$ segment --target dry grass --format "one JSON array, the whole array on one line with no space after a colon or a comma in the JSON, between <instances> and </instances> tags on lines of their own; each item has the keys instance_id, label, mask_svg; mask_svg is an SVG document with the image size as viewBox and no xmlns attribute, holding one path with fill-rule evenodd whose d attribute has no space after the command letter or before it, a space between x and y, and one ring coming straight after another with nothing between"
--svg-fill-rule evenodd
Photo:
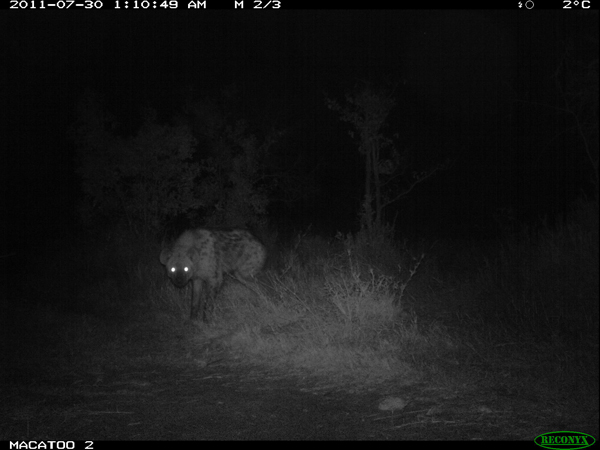
<instances>
[{"instance_id":1,"label":"dry grass","mask_svg":"<svg viewBox=\"0 0 600 450\"><path fill-rule=\"evenodd\" d=\"M167 280L158 261L159 246L121 236L83 246L61 246L37 262L47 267L36 284L31 286L29 308L38 308L40 315L70 323L59 336L66 348L81 349L103 340L97 336L119 327L146 326L156 330L157 335L176 336L185 328L195 336L194 343L215 342L241 360L312 375L324 376L333 383L366 385L392 379L406 383L436 375L448 365L476 371L486 366L496 374L510 370L533 373L531 367L537 367L536 376L556 385L559 381L580 391L598 392L598 228L597 208L581 207L569 222L541 229L535 236L526 232L478 247L460 244L400 245L385 235L371 238L362 233L329 239L300 234L289 248L281 250L277 261L254 282L245 285L228 278L214 308L210 326L189 323L190 289L177 289ZM96 349L94 359L114 359L115 345L108 350ZM74 282L69 276L80 268L81 276ZM90 328L89 324L101 321L110 325ZM112 340L104 336L104 345Z\"/></svg>"}]
</instances>

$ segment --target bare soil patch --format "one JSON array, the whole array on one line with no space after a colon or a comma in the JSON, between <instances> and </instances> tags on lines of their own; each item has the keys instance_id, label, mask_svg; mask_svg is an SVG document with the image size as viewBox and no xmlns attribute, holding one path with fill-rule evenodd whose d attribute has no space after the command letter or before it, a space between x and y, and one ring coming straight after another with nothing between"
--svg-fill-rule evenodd
<instances>
[{"instance_id":1,"label":"bare soil patch","mask_svg":"<svg viewBox=\"0 0 600 450\"><path fill-rule=\"evenodd\" d=\"M398 380L374 386L344 386L320 377L247 363L226 349L203 342L196 327L190 324L177 330L150 322L102 321L63 316L45 317L26 309L11 311L4 308L1 321L2 337L0 435L3 440L200 440L223 439L347 439L385 440L510 439L532 440L540 433L558 430L575 430L598 436L597 398L584 402L571 392L556 392L554 396L538 395L525 374L515 369L502 372L460 360L410 386ZM68 337L87 333L86 339Z\"/></svg>"}]
</instances>

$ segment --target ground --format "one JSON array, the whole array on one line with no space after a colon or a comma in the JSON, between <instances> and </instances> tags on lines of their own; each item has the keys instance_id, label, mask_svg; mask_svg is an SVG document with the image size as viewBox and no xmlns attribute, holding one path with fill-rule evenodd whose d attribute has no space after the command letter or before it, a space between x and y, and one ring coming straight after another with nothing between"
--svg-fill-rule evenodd
<instances>
[{"instance_id":1,"label":"ground","mask_svg":"<svg viewBox=\"0 0 600 450\"><path fill-rule=\"evenodd\" d=\"M408 386L397 380L366 388L330 384L324 379L284 370L274 371L261 366L248 364L216 342L203 342L194 324L168 333L156 321L133 324L123 321L110 323L72 317L71 326L65 326L66 315L49 313L34 319L25 307L17 311L2 310L2 355L0 395L0 440L143 440L288 439L441 440L532 440L541 433L560 430L587 432L598 438L598 410L577 400L557 393L553 398L538 395L523 382L522 374L508 370L499 375L490 369L458 361L427 380ZM89 337L83 340L72 338L85 334Z\"/></svg>"}]
</instances>

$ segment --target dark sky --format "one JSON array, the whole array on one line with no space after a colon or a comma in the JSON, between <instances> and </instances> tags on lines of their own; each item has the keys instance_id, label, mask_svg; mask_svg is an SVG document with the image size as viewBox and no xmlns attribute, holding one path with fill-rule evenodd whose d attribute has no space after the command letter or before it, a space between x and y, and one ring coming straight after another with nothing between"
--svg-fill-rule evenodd
<instances>
[{"instance_id":1,"label":"dark sky","mask_svg":"<svg viewBox=\"0 0 600 450\"><path fill-rule=\"evenodd\" d=\"M389 134L398 134L399 146L409 148L415 169L422 170L450 158L452 167L415 189L414 194L398 205L399 226L413 233L440 234L450 228L459 235L487 225L497 208L512 208L520 219L529 221L540 215L560 213L589 187L590 169L578 137L567 129L573 124L555 108L561 106L555 77L566 43L570 44L572 62L586 64L598 58L598 12L532 11L366 11L157 11L54 11L18 12L0 11L0 34L2 38L2 122L5 127L2 153L5 219L11 232L18 229L55 234L72 222L78 197L72 146L66 139L67 126L73 121L75 103L86 87L104 94L108 106L122 121L136 123L141 106L154 106L165 119L177 114L188 92L210 95L233 83L240 89L240 114L262 127L269 125L285 130L286 152L302 152L313 165L319 194L299 207L290 221L303 226L312 222L329 231L353 227L362 187L362 163L344 125L325 105L325 95L338 99L362 81L384 86L396 85L397 105L390 118Z\"/></svg>"}]
</instances>

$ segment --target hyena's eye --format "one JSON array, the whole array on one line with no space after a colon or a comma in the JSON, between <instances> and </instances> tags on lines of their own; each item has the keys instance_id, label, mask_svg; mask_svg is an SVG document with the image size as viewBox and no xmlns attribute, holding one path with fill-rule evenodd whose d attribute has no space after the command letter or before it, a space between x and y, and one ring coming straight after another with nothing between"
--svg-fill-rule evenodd
<instances>
[{"instance_id":1,"label":"hyena's eye","mask_svg":"<svg viewBox=\"0 0 600 450\"><path fill-rule=\"evenodd\" d=\"M174 267L173 267L170 269L172 273L176 272L176 268Z\"/></svg>"},{"instance_id":2,"label":"hyena's eye","mask_svg":"<svg viewBox=\"0 0 600 450\"><path fill-rule=\"evenodd\" d=\"M187 272L189 271L189 268L188 267L184 267L184 271Z\"/></svg>"}]
</instances>

